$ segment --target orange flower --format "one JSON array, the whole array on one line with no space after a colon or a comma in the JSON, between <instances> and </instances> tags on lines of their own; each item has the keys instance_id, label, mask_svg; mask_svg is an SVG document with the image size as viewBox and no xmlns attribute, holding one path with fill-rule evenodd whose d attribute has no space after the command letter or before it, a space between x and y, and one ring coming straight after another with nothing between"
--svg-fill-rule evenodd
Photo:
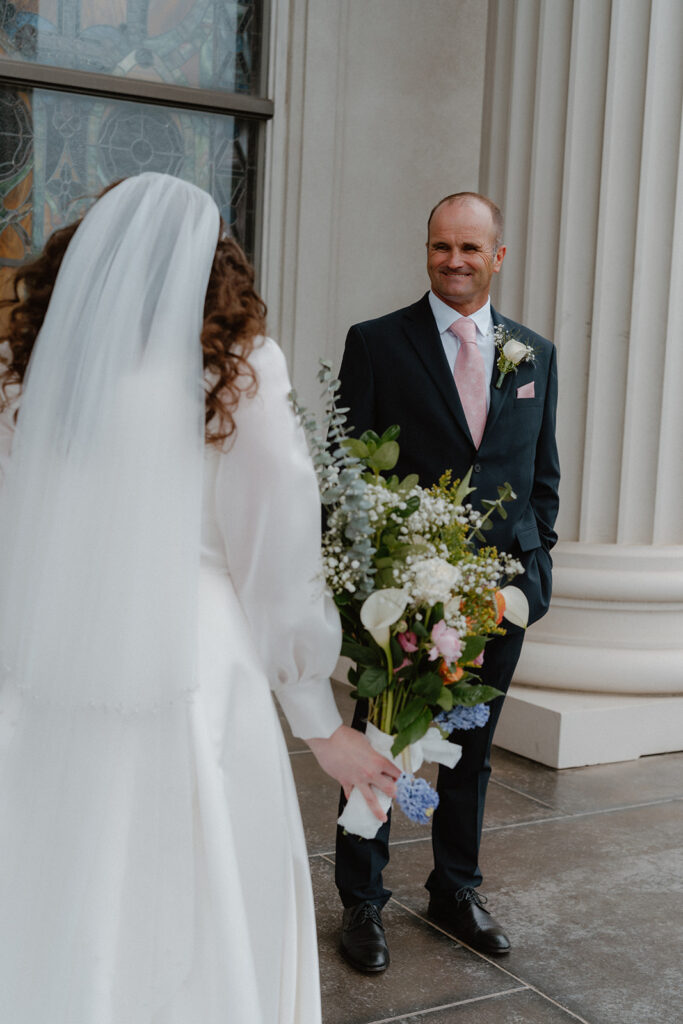
<instances>
[{"instance_id":1,"label":"orange flower","mask_svg":"<svg viewBox=\"0 0 683 1024\"><path fill-rule=\"evenodd\" d=\"M504 596L500 590L495 592L496 618L496 626L501 623L505 610L506 605Z\"/></svg>"},{"instance_id":2,"label":"orange flower","mask_svg":"<svg viewBox=\"0 0 683 1024\"><path fill-rule=\"evenodd\" d=\"M448 665L442 661L439 671L445 685L456 683L462 678L464 671L462 667L456 666L454 671L450 671Z\"/></svg>"}]
</instances>

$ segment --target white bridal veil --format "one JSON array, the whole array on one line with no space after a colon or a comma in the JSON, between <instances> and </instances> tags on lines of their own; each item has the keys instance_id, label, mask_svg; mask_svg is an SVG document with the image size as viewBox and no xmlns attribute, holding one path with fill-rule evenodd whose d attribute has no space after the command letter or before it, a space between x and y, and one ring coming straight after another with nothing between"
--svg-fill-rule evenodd
<instances>
[{"instance_id":1,"label":"white bridal veil","mask_svg":"<svg viewBox=\"0 0 683 1024\"><path fill-rule=\"evenodd\" d=\"M196 615L204 420L200 334L206 288L218 236L219 214L213 199L197 188L165 175L146 174L122 182L93 206L69 244L29 366L10 463L0 503L0 647L4 697L14 694L16 719L6 749L0 752L0 909L12 926L0 928L0 1020L25 1024L148 1023L190 964L193 917L192 774L187 718L196 672Z\"/></svg>"}]
</instances>

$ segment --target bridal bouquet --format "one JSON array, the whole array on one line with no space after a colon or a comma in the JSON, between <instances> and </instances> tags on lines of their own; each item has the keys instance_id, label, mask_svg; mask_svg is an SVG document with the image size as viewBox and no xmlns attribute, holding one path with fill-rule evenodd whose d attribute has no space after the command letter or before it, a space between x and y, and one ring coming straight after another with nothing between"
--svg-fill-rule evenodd
<instances>
[{"instance_id":1,"label":"bridal bouquet","mask_svg":"<svg viewBox=\"0 0 683 1024\"><path fill-rule=\"evenodd\" d=\"M462 748L446 739L454 729L471 729L488 722L488 702L501 692L483 684L472 670L481 665L487 637L503 633L502 617L525 627L528 611L523 593L502 583L523 570L520 562L485 545L484 533L494 513L506 517L505 503L516 497L508 484L499 487L497 499L482 501L483 514L469 504L471 470L462 481L453 481L447 472L433 488L422 489L415 474L401 480L391 473L399 457L399 427L391 426L381 437L369 430L358 439L346 437L346 410L335 408L335 397L339 387L329 364L323 363L319 375L326 403L323 429L292 399L307 434L326 512L323 546L324 573L343 621L342 653L356 664L348 672L353 697L368 699L367 737L374 747L403 769L397 785L397 803L411 819L426 824L438 803L438 794L416 773L424 760L455 766ZM380 826L359 792L354 789L339 821L348 831L371 839ZM384 811L390 804L389 797L377 792Z\"/></svg>"}]
</instances>

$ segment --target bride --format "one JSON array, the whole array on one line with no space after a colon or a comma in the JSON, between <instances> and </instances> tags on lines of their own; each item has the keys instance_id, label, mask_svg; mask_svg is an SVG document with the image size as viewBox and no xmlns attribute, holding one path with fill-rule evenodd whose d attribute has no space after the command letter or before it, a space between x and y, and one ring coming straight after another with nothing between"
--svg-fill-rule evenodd
<instances>
[{"instance_id":1,"label":"bride","mask_svg":"<svg viewBox=\"0 0 683 1024\"><path fill-rule=\"evenodd\" d=\"M269 690L273 688L295 734L307 740L323 767L347 789L358 784L380 819L384 818L369 784L391 795L398 772L341 722L328 682L341 642L336 611L320 580L318 491L304 440L288 404L289 383L283 355L264 333L264 310L240 247L219 234L219 211L207 193L166 175L144 174L107 190L80 223L55 232L38 260L18 271L2 339L8 354L0 375L4 427L0 436L0 1020L13 1024L313 1024L320 1021L316 939L307 855L287 752Z\"/></svg>"}]
</instances>

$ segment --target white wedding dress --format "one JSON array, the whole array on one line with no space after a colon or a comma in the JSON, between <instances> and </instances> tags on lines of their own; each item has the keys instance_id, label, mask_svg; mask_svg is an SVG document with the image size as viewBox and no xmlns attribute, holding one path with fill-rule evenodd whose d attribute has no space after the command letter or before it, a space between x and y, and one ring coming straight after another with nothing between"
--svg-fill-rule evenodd
<instances>
[{"instance_id":1,"label":"white wedding dress","mask_svg":"<svg viewBox=\"0 0 683 1024\"><path fill-rule=\"evenodd\" d=\"M199 686L186 705L192 799L194 882L186 935L169 934L145 919L144 893L135 911L158 960L174 965L143 1006L118 991L122 951L134 961L141 938L133 915L121 907L118 888L102 893L97 919L82 927L72 893L87 864L52 860L51 830L78 832L88 821L63 823L71 808L57 781L52 816L36 824L36 855L12 857L13 806L31 799L36 778L51 778L51 764L41 764L40 706L24 707L22 695L7 685L0 690L0 826L3 872L9 863L17 875L1 893L16 906L0 908L0 1019L7 1024L316 1024L321 1020L315 922L307 854L289 760L270 690L274 689L296 736L329 736L341 722L328 681L341 643L338 616L322 584L319 545L320 517L317 485L302 433L288 403L289 384L284 358L273 340L259 340L249 360L259 376L256 396L243 396L235 414L236 432L227 452L206 448L199 590ZM140 821L134 814L136 776L122 765L116 805L102 817L120 861L113 863L125 889L125 837ZM10 768L18 727L25 714L31 721L35 777L18 779ZM0 429L0 478L11 448L12 432L7 413ZM188 893L167 892L169 903L182 902ZM45 708L46 733L54 710ZM84 944L98 947L92 957ZM165 801L161 784L156 800Z\"/></svg>"}]
</instances>

